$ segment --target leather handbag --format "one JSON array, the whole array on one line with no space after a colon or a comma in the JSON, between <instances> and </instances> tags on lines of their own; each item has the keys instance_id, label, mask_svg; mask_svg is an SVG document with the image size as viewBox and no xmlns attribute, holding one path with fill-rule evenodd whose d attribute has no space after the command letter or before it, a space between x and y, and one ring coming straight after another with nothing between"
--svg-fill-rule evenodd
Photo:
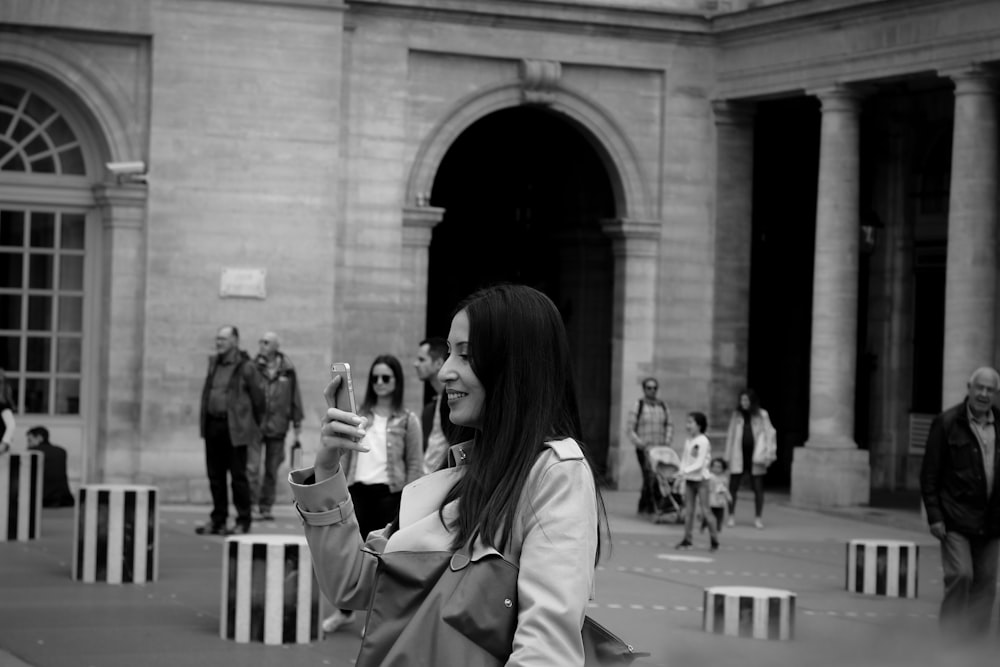
<instances>
[{"instance_id":1,"label":"leather handbag","mask_svg":"<svg viewBox=\"0 0 1000 667\"><path fill-rule=\"evenodd\" d=\"M379 563L365 637L356 663L357 667L426 666L498 667L506 663L512 651L518 611L517 594L518 568L495 550L487 549L475 556L466 548L456 552L392 552L377 554ZM587 616L582 630L586 667L609 667L626 666L649 653L641 653Z\"/></svg>"}]
</instances>

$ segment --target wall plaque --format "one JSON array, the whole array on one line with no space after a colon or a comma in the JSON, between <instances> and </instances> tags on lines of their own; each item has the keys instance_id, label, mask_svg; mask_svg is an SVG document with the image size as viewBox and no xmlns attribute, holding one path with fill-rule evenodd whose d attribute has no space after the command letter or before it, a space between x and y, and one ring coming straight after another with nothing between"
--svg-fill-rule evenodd
<instances>
[{"instance_id":1,"label":"wall plaque","mask_svg":"<svg viewBox=\"0 0 1000 667\"><path fill-rule=\"evenodd\" d=\"M220 298L247 298L266 299L266 270L255 268L234 268L228 267L222 269L220 284Z\"/></svg>"}]
</instances>

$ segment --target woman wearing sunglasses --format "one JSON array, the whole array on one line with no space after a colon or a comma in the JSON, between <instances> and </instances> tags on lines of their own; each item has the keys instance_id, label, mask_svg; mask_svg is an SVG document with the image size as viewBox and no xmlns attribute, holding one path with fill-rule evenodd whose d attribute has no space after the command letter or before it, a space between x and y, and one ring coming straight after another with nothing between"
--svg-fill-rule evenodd
<instances>
[{"instance_id":1,"label":"woman wearing sunglasses","mask_svg":"<svg viewBox=\"0 0 1000 667\"><path fill-rule=\"evenodd\" d=\"M419 418L413 413L403 408L403 376L400 361L394 355L379 355L370 368L365 398L357 413L367 420L366 434L357 445L368 450L362 457L354 449L345 449L341 461L361 536L366 537L370 532L383 529L394 520L399 511L402 488L423 474L422 432ZM354 620L354 614L347 610L340 610L324 620L324 631L332 632Z\"/></svg>"}]
</instances>

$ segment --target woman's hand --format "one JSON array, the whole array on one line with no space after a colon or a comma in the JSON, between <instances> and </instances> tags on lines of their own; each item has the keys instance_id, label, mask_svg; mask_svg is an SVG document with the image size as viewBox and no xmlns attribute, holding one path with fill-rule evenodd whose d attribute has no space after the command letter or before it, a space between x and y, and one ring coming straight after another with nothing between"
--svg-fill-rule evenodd
<instances>
[{"instance_id":1,"label":"woman's hand","mask_svg":"<svg viewBox=\"0 0 1000 667\"><path fill-rule=\"evenodd\" d=\"M339 468L341 453L345 450L364 452L370 451L359 443L365 434L366 419L347 411L336 408L336 396L341 380L341 376L335 376L323 391L329 407L324 417L320 432L321 438L320 447L315 459L314 469L317 483L335 475Z\"/></svg>"}]
</instances>

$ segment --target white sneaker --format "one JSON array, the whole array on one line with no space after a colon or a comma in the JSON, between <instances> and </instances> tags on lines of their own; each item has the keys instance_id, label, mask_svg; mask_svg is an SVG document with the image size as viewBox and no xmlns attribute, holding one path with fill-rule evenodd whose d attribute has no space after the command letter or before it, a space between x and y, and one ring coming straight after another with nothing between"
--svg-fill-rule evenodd
<instances>
[{"instance_id":1,"label":"white sneaker","mask_svg":"<svg viewBox=\"0 0 1000 667\"><path fill-rule=\"evenodd\" d=\"M763 524L761 519L758 517L759 518L755 518L754 524L757 529L762 529L764 528L764 524Z\"/></svg>"},{"instance_id":2,"label":"white sneaker","mask_svg":"<svg viewBox=\"0 0 1000 667\"><path fill-rule=\"evenodd\" d=\"M735 522L735 518L731 515L726 522L726 526L731 528L735 527L736 523Z\"/></svg>"},{"instance_id":3,"label":"white sneaker","mask_svg":"<svg viewBox=\"0 0 1000 667\"><path fill-rule=\"evenodd\" d=\"M346 614L339 610L337 610L323 621L322 626L325 633L333 633L345 625L352 623L354 620L355 615L353 611Z\"/></svg>"}]
</instances>

